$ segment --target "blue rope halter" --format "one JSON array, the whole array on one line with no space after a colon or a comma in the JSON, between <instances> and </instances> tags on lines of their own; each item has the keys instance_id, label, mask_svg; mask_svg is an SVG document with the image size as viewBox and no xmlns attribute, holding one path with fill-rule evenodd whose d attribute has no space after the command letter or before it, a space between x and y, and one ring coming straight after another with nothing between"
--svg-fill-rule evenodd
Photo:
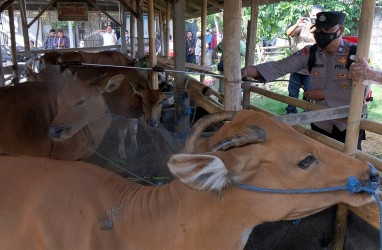
<instances>
[{"instance_id":1,"label":"blue rope halter","mask_svg":"<svg viewBox=\"0 0 382 250\"><path fill-rule=\"evenodd\" d=\"M317 193L337 191L346 190L351 193L355 193L366 192L369 194L373 194L376 200L377 204L379 208L380 220L380 225L382 225L382 204L380 199L376 191L377 191L379 184L376 182L368 181L364 187L361 183L356 177L352 176L348 180L346 186L341 186L321 188L303 189L292 189L280 190L276 189L264 188L248 185L240 183L236 183L235 185L242 189L253 191L269 193L282 194L298 194ZM380 230L380 250L382 250L382 244L381 246L382 238L382 230Z\"/></svg>"}]
</instances>

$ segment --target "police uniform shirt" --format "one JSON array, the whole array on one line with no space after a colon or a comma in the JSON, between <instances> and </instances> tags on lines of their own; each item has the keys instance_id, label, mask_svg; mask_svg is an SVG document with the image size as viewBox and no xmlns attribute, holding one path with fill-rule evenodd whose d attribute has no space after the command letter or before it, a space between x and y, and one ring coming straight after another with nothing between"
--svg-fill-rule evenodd
<instances>
[{"instance_id":1,"label":"police uniform shirt","mask_svg":"<svg viewBox=\"0 0 382 250\"><path fill-rule=\"evenodd\" d=\"M334 107L346 106L350 104L352 84L352 81L346 68L347 55L350 49L348 44L341 40L341 41L336 53L332 54L323 53L319 47L316 53L316 60L311 72L311 77L310 79L313 89L323 89L325 99L320 101L316 101L317 104L323 105L331 108ZM287 74L299 71L299 70L308 68L309 50L308 46L286 58L279 61L275 61L257 65L256 68L266 81L269 82ZM333 128L333 124L340 130L342 131L346 129L346 123L335 121L322 121L322 122L313 123L320 128L330 133Z\"/></svg>"}]
</instances>

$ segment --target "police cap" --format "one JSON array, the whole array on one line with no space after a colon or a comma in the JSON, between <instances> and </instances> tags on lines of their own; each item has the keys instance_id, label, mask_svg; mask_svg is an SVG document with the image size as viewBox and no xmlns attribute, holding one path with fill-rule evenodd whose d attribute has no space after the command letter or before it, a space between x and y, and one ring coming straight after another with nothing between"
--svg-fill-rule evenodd
<instances>
[{"instance_id":1,"label":"police cap","mask_svg":"<svg viewBox=\"0 0 382 250\"><path fill-rule=\"evenodd\" d=\"M316 18L317 17L315 25L311 27L313 27L327 29L332 27L338 24L341 25L343 25L346 15L346 14L342 12L332 11L326 11L324 12L320 12L316 14Z\"/></svg>"}]
</instances>

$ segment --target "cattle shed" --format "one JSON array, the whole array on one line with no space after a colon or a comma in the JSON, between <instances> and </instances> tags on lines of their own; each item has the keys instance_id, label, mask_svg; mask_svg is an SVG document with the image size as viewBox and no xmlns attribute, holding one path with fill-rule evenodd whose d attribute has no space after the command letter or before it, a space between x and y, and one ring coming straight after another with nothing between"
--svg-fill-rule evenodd
<instances>
[{"instance_id":1,"label":"cattle shed","mask_svg":"<svg viewBox=\"0 0 382 250\"><path fill-rule=\"evenodd\" d=\"M257 93L312 111L323 110L320 106L279 95L254 86L249 82L242 83L240 72L240 54L238 49L240 45L240 11L242 7L251 7L252 13L248 28L246 59L246 65L254 65L255 46L258 12L259 5L271 4L280 1L256 0L231 1L213 0L180 0L176 1L154 0L111 0L37 0L33 1L19 0L5 0L0 2L0 13L6 12L12 20L15 13L20 13L25 52L27 59L32 55L28 45L28 29L42 19L47 17L46 13L56 12L59 3L83 3L89 13L102 13L105 18L120 28L122 38L125 34L126 26L126 16L130 14L130 36L138 38L131 41L130 53L132 58L144 58L144 45L149 44L148 67L152 68L158 66L173 70L171 74L175 79L174 94L176 98L175 115L178 123L176 128L180 135L189 131L190 117L186 115L190 100L179 98L187 92L191 100L210 113L226 110L235 111L242 109L260 109L249 104L250 93ZM295 221L268 223L255 228L245 249L378 249L378 242L374 242L380 229L377 204L371 204L360 207L352 207L339 204L339 205L304 219L299 223ZM184 49L185 45L184 38L185 31L184 23L185 19L201 17L202 35L205 42L206 16L223 10L224 32L231 36L224 36L225 51L224 56L224 75L219 77L224 87L224 94L205 86L203 75L199 81L188 77L183 73L186 69L215 74L204 67L206 54L202 49L202 66L185 63ZM382 124L361 117L364 85L354 83L351 102L348 108L348 133L345 144L330 140L292 121L294 128L300 132L348 155L371 162L382 172L382 160L357 150L357 135L360 128L379 134L382 130ZM372 22L374 14L375 0L363 0L361 12L357 54L367 56L369 51ZM15 34L11 31L10 40L13 60L12 69L15 76L19 75L17 61ZM155 28L156 22L162 38L163 50L157 55L155 51ZM158 89L158 71L151 71L152 89ZM170 34L173 34L175 57L169 59ZM149 37L145 40L143 34L144 25L143 18L145 14L147 18ZM124 51L128 48L123 38L121 44L110 48ZM312 115L331 116L330 111L314 113ZM94 46L94 52L103 49L99 46ZM274 116L265 110L259 110L269 115ZM10 30L15 30L10 21ZM4 68L0 67L1 78ZM4 84L4 79L0 79L0 84ZM138 34L134 33L136 24ZM150 150L155 151L159 149L154 147ZM77 50L88 51L90 48ZM315 231L323 231L320 235ZM51 15L55 19L58 15ZM173 149L165 153L170 154ZM155 160L149 164L156 164ZM315 227L314 231L309 229Z\"/></svg>"}]
</instances>

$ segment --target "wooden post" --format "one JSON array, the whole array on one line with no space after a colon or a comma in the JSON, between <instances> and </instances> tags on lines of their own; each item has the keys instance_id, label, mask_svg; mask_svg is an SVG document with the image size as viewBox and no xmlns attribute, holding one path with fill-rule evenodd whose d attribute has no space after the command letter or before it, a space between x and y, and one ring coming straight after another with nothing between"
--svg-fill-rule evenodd
<instances>
[{"instance_id":1,"label":"wooden post","mask_svg":"<svg viewBox=\"0 0 382 250\"><path fill-rule=\"evenodd\" d=\"M126 10L124 6L120 4L121 14L120 13L121 19L120 35L121 45L121 51L122 53L126 53L127 48L125 47L127 46L125 37L126 37L127 24L126 23Z\"/></svg>"},{"instance_id":2,"label":"wooden post","mask_svg":"<svg viewBox=\"0 0 382 250\"><path fill-rule=\"evenodd\" d=\"M144 32L143 13L143 9L142 11L143 5L142 0L136 0L136 10L138 14L137 23L137 33L138 51L138 58L140 58L144 57Z\"/></svg>"},{"instance_id":3,"label":"wooden post","mask_svg":"<svg viewBox=\"0 0 382 250\"><path fill-rule=\"evenodd\" d=\"M165 43L165 37L163 28L164 26L162 11L159 11L158 20L159 26L157 32L159 35L160 33L160 45L161 43L160 54L161 56L165 56L165 49L164 51Z\"/></svg>"},{"instance_id":4,"label":"wooden post","mask_svg":"<svg viewBox=\"0 0 382 250\"><path fill-rule=\"evenodd\" d=\"M131 13L130 14L130 52L132 60L135 56L136 40L135 38L136 36L135 28L136 26L136 20L135 16ZM131 8L135 11L136 11L136 0L130 0Z\"/></svg>"},{"instance_id":5,"label":"wooden post","mask_svg":"<svg viewBox=\"0 0 382 250\"><path fill-rule=\"evenodd\" d=\"M206 38L207 20L207 5L208 1L206 0L202 0L201 22L201 34L202 38L201 41L201 65L204 66L205 66L206 62ZM200 81L204 83L205 79L205 75L200 75Z\"/></svg>"},{"instance_id":6,"label":"wooden post","mask_svg":"<svg viewBox=\"0 0 382 250\"><path fill-rule=\"evenodd\" d=\"M165 48L165 56L169 56L170 39L170 27L171 13L170 15L171 7L171 1L166 1L166 36L165 43L166 41Z\"/></svg>"},{"instance_id":7,"label":"wooden post","mask_svg":"<svg viewBox=\"0 0 382 250\"><path fill-rule=\"evenodd\" d=\"M173 9L174 17L173 15L174 33L174 52L175 50L174 66L175 70L180 71L185 71L185 24L184 26L186 0L173 0ZM183 134L187 134L190 126L190 117L188 113L187 108L189 106L188 99L186 99L184 95L186 91L185 84L186 78L184 73L176 73L175 77L176 85L175 83L176 106L177 129L178 133Z\"/></svg>"},{"instance_id":8,"label":"wooden post","mask_svg":"<svg viewBox=\"0 0 382 250\"><path fill-rule=\"evenodd\" d=\"M241 1L224 1L224 12L223 16L224 26L224 34L230 34L229 36L225 35L223 44L224 78L224 96L225 94L224 104L225 110L232 111L241 110L241 83L240 50L237 48L240 48L240 39L241 33L240 29L241 23L241 8L242 6Z\"/></svg>"},{"instance_id":9,"label":"wooden post","mask_svg":"<svg viewBox=\"0 0 382 250\"><path fill-rule=\"evenodd\" d=\"M247 66L254 65L255 54L256 46L257 28L258 18L259 4L259 0L254 0L252 1L251 10L251 18L248 26L249 26L247 34L246 55L245 65Z\"/></svg>"},{"instance_id":10,"label":"wooden post","mask_svg":"<svg viewBox=\"0 0 382 250\"><path fill-rule=\"evenodd\" d=\"M4 87L5 85L4 73L2 63L2 53L0 53L0 63L1 61L0 68L0 87Z\"/></svg>"},{"instance_id":11,"label":"wooden post","mask_svg":"<svg viewBox=\"0 0 382 250\"><path fill-rule=\"evenodd\" d=\"M15 27L14 16L14 12L13 7L11 4L8 8L9 20L10 29L11 43L12 64L12 68L14 77L12 80L13 83L18 83L19 81L19 74L17 58L16 45Z\"/></svg>"},{"instance_id":12,"label":"wooden post","mask_svg":"<svg viewBox=\"0 0 382 250\"><path fill-rule=\"evenodd\" d=\"M23 36L24 44L24 49L25 53L24 56L29 59L31 55L30 52L29 39L28 26L26 14L26 5L25 0L19 0L20 8L21 20ZM37 42L36 45L37 47Z\"/></svg>"},{"instance_id":13,"label":"wooden post","mask_svg":"<svg viewBox=\"0 0 382 250\"><path fill-rule=\"evenodd\" d=\"M258 0L254 0L252 1L251 10L251 18L248 23L247 30L246 56L245 61L245 66L255 65L254 64L254 60L256 47L257 27L258 13L259 7ZM249 88L251 84L250 82L244 82L243 95L243 108L246 109L250 107L250 99L251 93L249 90Z\"/></svg>"},{"instance_id":14,"label":"wooden post","mask_svg":"<svg viewBox=\"0 0 382 250\"><path fill-rule=\"evenodd\" d=\"M353 86L351 96L350 106L347 130L345 142L344 153L355 156L356 154L360 125L362 109L362 105L364 97L364 87L361 83L353 82ZM361 55L367 58L370 44L375 7L375 0L363 0L362 2L361 17L359 23L359 36L357 51L357 55ZM343 249L344 245L346 228L347 224L348 210L344 205L338 205L335 224L333 244L333 249L338 250Z\"/></svg>"},{"instance_id":15,"label":"wooden post","mask_svg":"<svg viewBox=\"0 0 382 250\"><path fill-rule=\"evenodd\" d=\"M155 67L157 64L157 59L155 42L156 38L154 23L154 0L148 0L147 4L148 12L148 20L149 40L149 64L151 68ZM151 89L155 90L158 89L158 72L152 71L151 72Z\"/></svg>"}]
</instances>

